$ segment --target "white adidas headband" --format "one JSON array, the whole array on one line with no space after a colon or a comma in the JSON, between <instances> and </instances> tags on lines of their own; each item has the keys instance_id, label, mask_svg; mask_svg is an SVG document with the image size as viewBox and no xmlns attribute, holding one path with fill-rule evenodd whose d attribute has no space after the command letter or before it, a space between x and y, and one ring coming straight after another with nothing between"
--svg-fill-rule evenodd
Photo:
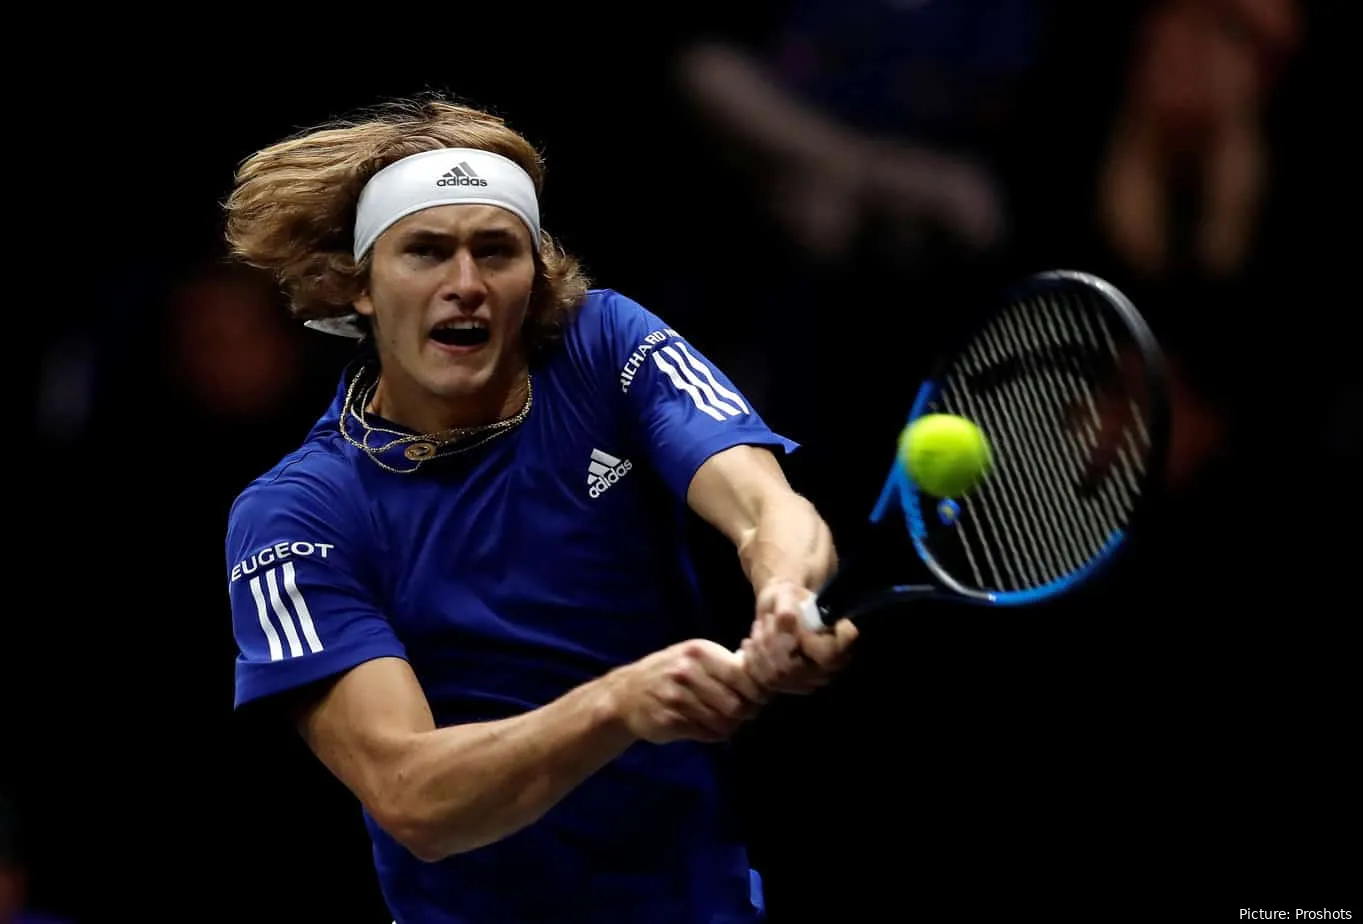
<instances>
[{"instance_id":1,"label":"white adidas headband","mask_svg":"<svg viewBox=\"0 0 1363 924\"><path fill-rule=\"evenodd\" d=\"M389 165L372 176L360 194L354 228L353 257L359 262L382 233L403 218L427 208L456 204L479 204L497 206L517 215L529 230L533 247L538 251L540 244L539 208L533 181L523 168L503 155L472 148L443 148L411 155ZM365 335L357 313L340 317L308 320L306 326L320 331L359 339Z\"/></svg>"}]
</instances>

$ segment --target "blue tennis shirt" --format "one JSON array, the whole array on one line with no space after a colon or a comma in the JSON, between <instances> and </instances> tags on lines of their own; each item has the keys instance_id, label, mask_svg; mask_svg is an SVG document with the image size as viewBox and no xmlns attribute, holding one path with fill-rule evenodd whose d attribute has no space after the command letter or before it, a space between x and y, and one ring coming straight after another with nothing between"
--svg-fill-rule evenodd
<instances>
[{"instance_id":1,"label":"blue tennis shirt","mask_svg":"<svg viewBox=\"0 0 1363 924\"><path fill-rule=\"evenodd\" d=\"M593 290L551 351L532 368L534 396L530 416L516 429L475 449L427 462L412 474L387 471L340 435L338 422L350 373L302 446L243 491L231 509L226 541L229 594L239 652L235 675L238 706L343 673L369 658L405 657L423 686L439 726L497 719L532 710L605 672L707 630L684 538L686 489L699 466L714 453L744 443L791 451L795 444L773 433L728 378L659 318L613 290ZM727 924L754 921L747 857L725 799L717 747L680 742L662 746L637 743L526 829L491 845L430 864L416 859L366 816L380 886L399 924L565 921ZM384 459L395 468L411 468L399 445Z\"/></svg>"}]
</instances>

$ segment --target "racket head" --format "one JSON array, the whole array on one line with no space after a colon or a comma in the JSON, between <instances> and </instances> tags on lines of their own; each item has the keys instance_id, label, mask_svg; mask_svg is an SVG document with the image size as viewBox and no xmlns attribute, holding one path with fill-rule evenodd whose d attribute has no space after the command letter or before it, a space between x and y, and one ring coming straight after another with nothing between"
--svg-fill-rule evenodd
<instances>
[{"instance_id":1,"label":"racket head","mask_svg":"<svg viewBox=\"0 0 1363 924\"><path fill-rule=\"evenodd\" d=\"M981 482L960 498L940 499L924 493L897 459L870 519L876 523L899 508L915 551L937 583L951 594L978 603L1007 606L1033 604L1077 589L1111 564L1129 540L1160 491L1169 437L1169 405L1166 367L1159 344L1138 310L1118 288L1089 273L1054 269L1031 276L1015 287L941 360L916 395L907 422L932 413L956 414L976 422L990 442L993 461Z\"/></svg>"}]
</instances>

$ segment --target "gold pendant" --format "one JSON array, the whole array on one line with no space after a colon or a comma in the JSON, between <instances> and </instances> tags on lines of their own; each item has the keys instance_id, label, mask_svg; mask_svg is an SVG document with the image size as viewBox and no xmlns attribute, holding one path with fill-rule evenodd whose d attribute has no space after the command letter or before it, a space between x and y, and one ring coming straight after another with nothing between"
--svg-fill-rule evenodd
<instances>
[{"instance_id":1,"label":"gold pendant","mask_svg":"<svg viewBox=\"0 0 1363 924\"><path fill-rule=\"evenodd\" d=\"M428 459L435 455L437 447L433 442L423 441L413 443L406 448L404 452L405 457L410 461L416 462Z\"/></svg>"}]
</instances>

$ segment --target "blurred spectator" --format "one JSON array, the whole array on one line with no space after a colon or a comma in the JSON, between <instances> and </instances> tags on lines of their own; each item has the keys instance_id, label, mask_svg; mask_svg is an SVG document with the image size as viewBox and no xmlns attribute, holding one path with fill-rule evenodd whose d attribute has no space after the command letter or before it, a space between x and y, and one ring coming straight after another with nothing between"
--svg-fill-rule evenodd
<instances>
[{"instance_id":1,"label":"blurred spectator","mask_svg":"<svg viewBox=\"0 0 1363 924\"><path fill-rule=\"evenodd\" d=\"M147 466L145 457L126 449L140 409L155 408L157 446L177 445L195 453L195 467L204 480L228 498L274 452L306 432L313 414L308 402L328 392L338 354L319 336L304 350L306 333L289 322L279 294L269 279L227 264L210 253L176 266L128 265L112 287L114 293L105 311L55 344L47 356L49 386L39 404L39 414L51 436L79 447L98 447L107 470L154 490L168 488L163 467Z\"/></svg>"},{"instance_id":2,"label":"blurred spectator","mask_svg":"<svg viewBox=\"0 0 1363 924\"><path fill-rule=\"evenodd\" d=\"M1009 203L1000 168L1016 118L1019 83L1034 65L1042 30L1033 0L794 1L763 22L700 36L680 49L675 58L676 85L696 128L696 174L720 195L690 199L696 233L714 256L679 264L669 311L749 390L772 423L809 447L797 463L821 483L867 484L877 477L878 459L859 470L846 442L848 407L890 428L907 407L905 377L922 372L951 313L994 277L1009 242ZM828 499L835 522L840 501L859 516L869 501L858 490ZM887 433L860 434L869 446Z\"/></svg>"},{"instance_id":3,"label":"blurred spectator","mask_svg":"<svg viewBox=\"0 0 1363 924\"><path fill-rule=\"evenodd\" d=\"M28 860L24 846L24 836L17 811L4 794L0 792L0 924L70 924L64 919L43 913L30 904L28 892Z\"/></svg>"},{"instance_id":4,"label":"blurred spectator","mask_svg":"<svg viewBox=\"0 0 1363 924\"><path fill-rule=\"evenodd\" d=\"M996 0L839 3L805 0L791 4L769 39L749 48L727 40L700 40L679 55L680 83L722 145L742 160L761 203L803 253L818 262L846 259L865 237L894 260L906 259L935 237L971 251L994 247L1004 235L1006 205L991 163L1001 131L1007 126L1017 80L1032 64L1039 25L1031 0Z\"/></svg>"},{"instance_id":5,"label":"blurred spectator","mask_svg":"<svg viewBox=\"0 0 1363 924\"><path fill-rule=\"evenodd\" d=\"M291 401L303 371L300 341L288 324L278 296L266 278L222 267L192 275L172 293L165 361L171 391L198 409L203 416L226 421L270 418Z\"/></svg>"},{"instance_id":6,"label":"blurred spectator","mask_svg":"<svg viewBox=\"0 0 1363 924\"><path fill-rule=\"evenodd\" d=\"M292 399L304 367L298 334L284 322L283 309L268 282L210 260L185 265L172 275L165 267L129 265L110 282L108 302L75 321L69 320L40 357L34 410L38 433L65 456L69 450L85 448L126 428L130 400L172 401L179 409L221 424L260 422L276 416Z\"/></svg>"},{"instance_id":7,"label":"blurred spectator","mask_svg":"<svg viewBox=\"0 0 1363 924\"><path fill-rule=\"evenodd\" d=\"M1096 177L1095 222L1105 248L1101 270L1133 295L1166 347L1175 376L1171 471L1175 493L1107 612L1130 616L1151 639L1133 644L1125 686L1143 693L1130 728L1145 731L1150 754L1178 754L1183 778L1149 786L1144 805L1148 823L1178 824L1187 836L1165 856L1216 854L1241 893L1269 884L1289 895L1308 877L1337 889L1340 858L1333 829L1349 763L1336 731L1352 722L1345 688L1351 627L1340 616L1340 599L1327 578L1354 566L1355 550L1327 537L1349 518L1342 508L1358 494L1358 431L1343 422L1358 411L1358 368L1341 306L1321 268L1337 265L1331 253L1344 240L1321 215L1336 210L1353 169L1338 170L1330 153L1344 113L1327 102L1340 85L1327 71L1328 5L1289 0L1158 0L1147 4L1126 59L1125 80ZM1298 465L1324 497L1297 494L1288 474ZM1239 750L1249 742L1273 742L1264 758L1245 764Z\"/></svg>"},{"instance_id":8,"label":"blurred spectator","mask_svg":"<svg viewBox=\"0 0 1363 924\"><path fill-rule=\"evenodd\" d=\"M231 716L234 643L222 580L224 528L231 499L289 446L299 442L331 395L341 361L336 340L292 324L270 279L223 264L211 255L173 267L140 264L125 266L100 315L70 330L50 353L53 385L40 409L70 418L45 430L54 443L42 471L53 487L35 530L37 548L66 548L74 532L98 554L49 558L50 584L61 587L61 601L48 618L22 620L23 652L43 652L52 662L28 679L35 700L27 738L16 743L15 756L48 790L61 793L60 805L41 808L43 826L58 812L67 822L113 830L129 824L121 813L135 805L138 826L173 842L193 843L208 831L229 831L242 804L275 798L303 772L282 762L265 775L231 765L239 732ZM77 917L112 908L147 909L141 883L106 857L56 841L52 880L63 881ZM177 894L210 895L234 875L229 867L201 862L190 853L166 856L156 861ZM75 714L114 729L123 754L143 757L101 763L99 787L89 786L88 743L53 731ZM233 790L195 801L193 813L165 794L177 785L212 792L218 774L240 772ZM203 721L170 727L165 711L174 703L196 703ZM255 848L267 864L277 855L300 845L281 838ZM152 754L180 784L145 771ZM301 870L311 869L311 854L287 859ZM56 373L62 367L82 370L73 380ZM352 819L357 840L364 835L357 815ZM306 819L312 804L295 809Z\"/></svg>"},{"instance_id":9,"label":"blurred spectator","mask_svg":"<svg viewBox=\"0 0 1363 924\"><path fill-rule=\"evenodd\" d=\"M1072 233L1090 238L1064 257L1115 282L1129 294L1151 322L1170 360L1174 402L1168 484L1183 498L1199 502L1203 524L1217 527L1229 512L1213 513L1208 504L1228 505L1242 482L1228 476L1227 466L1244 470L1257 454L1250 441L1275 387L1275 378L1264 374L1265 364L1288 333L1251 318L1258 308L1278 315L1283 286L1309 248L1307 234L1292 234L1286 203L1301 195L1303 171L1280 154L1304 148L1298 133L1309 95L1280 93L1284 80L1298 64L1305 30L1303 8L1296 0L1150 0L1132 5L1114 47L1117 82L1100 102L1076 91L1055 93L1055 110L1100 132L1092 163L1076 171L1078 181L1094 183L1084 199L1086 213L1071 215ZM1101 65L1094 55L1072 63L1070 79L1103 83Z\"/></svg>"},{"instance_id":10,"label":"blurred spectator","mask_svg":"<svg viewBox=\"0 0 1363 924\"><path fill-rule=\"evenodd\" d=\"M1301 26L1296 0L1168 0L1155 4L1140 28L1125 98L1121 103L1099 193L1105 227L1115 249L1134 271L1151 276L1184 270L1215 278L1237 274L1244 265L1259 224L1261 199L1270 175L1270 152L1264 125L1266 103L1287 60L1298 45Z\"/></svg>"}]
</instances>

